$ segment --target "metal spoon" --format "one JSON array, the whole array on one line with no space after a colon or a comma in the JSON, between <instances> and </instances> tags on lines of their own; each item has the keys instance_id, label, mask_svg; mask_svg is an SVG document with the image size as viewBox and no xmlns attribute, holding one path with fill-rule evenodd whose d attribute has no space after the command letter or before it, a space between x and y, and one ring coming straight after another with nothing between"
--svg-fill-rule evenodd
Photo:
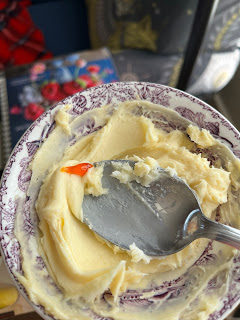
<instances>
[{"instance_id":1,"label":"metal spoon","mask_svg":"<svg viewBox=\"0 0 240 320\"><path fill-rule=\"evenodd\" d=\"M108 241L118 246L123 249L129 250L129 246L134 243L140 249L148 256L166 256L180 251L194 240L198 238L206 238L218 241L240 249L240 231L231 227L210 220L204 216L195 193L185 181L176 176L172 176L166 171L159 167L157 179L151 183L148 187L145 187L135 181L130 182L128 185L121 183L115 178L111 176L116 162L124 163L128 162L134 168L135 161L119 160L115 161L102 161L94 164L95 166L104 165L102 183L104 187L109 189L108 193L98 197L94 197L90 195L84 197L83 206L83 212L84 222L96 233Z\"/></svg>"}]
</instances>

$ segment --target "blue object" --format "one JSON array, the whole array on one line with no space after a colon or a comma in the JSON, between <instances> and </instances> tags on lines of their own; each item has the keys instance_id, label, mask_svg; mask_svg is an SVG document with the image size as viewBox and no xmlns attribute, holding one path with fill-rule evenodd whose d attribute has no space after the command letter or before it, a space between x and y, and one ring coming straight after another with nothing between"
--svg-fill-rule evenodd
<instances>
[{"instance_id":1,"label":"blue object","mask_svg":"<svg viewBox=\"0 0 240 320\"><path fill-rule=\"evenodd\" d=\"M82 0L42 0L33 0L32 4L29 8L29 11L33 20L37 26L43 33L45 38L47 50L51 51L55 55L59 55L90 48L88 31L87 12L85 2Z\"/></svg>"}]
</instances>

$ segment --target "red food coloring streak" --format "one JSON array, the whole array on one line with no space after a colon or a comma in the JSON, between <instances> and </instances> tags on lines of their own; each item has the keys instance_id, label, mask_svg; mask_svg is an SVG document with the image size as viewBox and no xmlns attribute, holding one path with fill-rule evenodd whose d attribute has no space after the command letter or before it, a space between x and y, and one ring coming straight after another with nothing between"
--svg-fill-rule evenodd
<instances>
[{"instance_id":1,"label":"red food coloring streak","mask_svg":"<svg viewBox=\"0 0 240 320\"><path fill-rule=\"evenodd\" d=\"M93 165L89 163L81 163L79 164L74 166L66 167L61 168L61 172L70 173L68 174L73 174L81 176L84 176L86 174L89 169L93 167Z\"/></svg>"}]
</instances>

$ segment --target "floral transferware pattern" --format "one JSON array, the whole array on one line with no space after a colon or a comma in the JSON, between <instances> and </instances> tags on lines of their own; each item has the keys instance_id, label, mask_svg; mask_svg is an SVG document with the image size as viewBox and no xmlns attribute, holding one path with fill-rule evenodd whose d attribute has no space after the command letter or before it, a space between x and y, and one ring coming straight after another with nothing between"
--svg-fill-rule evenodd
<instances>
[{"instance_id":1,"label":"floral transferware pattern","mask_svg":"<svg viewBox=\"0 0 240 320\"><path fill-rule=\"evenodd\" d=\"M222 116L212 108L196 98L178 90L156 84L135 82L129 83L116 83L101 85L76 94L65 99L54 108L41 115L26 132L15 148L8 162L2 177L0 192L0 240L3 256L10 272L21 292L27 297L25 289L18 281L14 275L14 271L22 272L20 246L14 235L14 226L19 199L25 201L21 201L23 227L26 236L30 238L35 236L35 228L37 224L36 217L31 217L29 209L33 201L25 194L31 178L31 172L28 168L28 165L45 138L49 135L54 126L53 116L63 104L73 104L69 112L73 119L83 112L109 104L116 105L123 101L136 99L138 97L169 108L174 110L187 119L193 122L200 127L208 129L215 137L231 147L236 156L240 158L240 137L238 131ZM186 285L187 273L178 278L164 282L162 286L148 289L148 293L152 293L149 299L141 298L144 292L128 291L122 294L119 301L121 308L129 310L133 307L148 309L153 304L159 306L166 301L170 303L186 292ZM229 275L229 289L221 299L221 304L218 310L209 316L209 320L223 319L240 301L240 255L235 255ZM214 249L214 244L211 240L202 254L195 263L197 267L215 264L216 256ZM79 129L80 135L86 135L98 129L92 119L88 119ZM170 123L166 124L166 120L160 115L156 121L156 125L168 131L176 129L176 124ZM206 290L215 290L222 280L215 277L209 281ZM45 263L36 251L36 269L41 270L46 269ZM34 305L35 309L46 319L53 319L53 317L46 314L43 306ZM111 320L102 317L89 310L85 313L97 320ZM49 281L56 292L60 291L49 277L43 281ZM107 300L110 292L105 292L102 297L103 302ZM218 213L215 220L219 220ZM179 129L184 130L184 125ZM71 143L75 143L74 139Z\"/></svg>"}]
</instances>

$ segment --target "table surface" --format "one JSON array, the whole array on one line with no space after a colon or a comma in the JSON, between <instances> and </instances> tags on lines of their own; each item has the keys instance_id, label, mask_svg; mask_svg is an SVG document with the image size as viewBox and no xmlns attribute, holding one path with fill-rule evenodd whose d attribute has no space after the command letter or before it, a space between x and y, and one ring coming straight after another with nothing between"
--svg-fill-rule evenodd
<instances>
[{"instance_id":1,"label":"table surface","mask_svg":"<svg viewBox=\"0 0 240 320\"><path fill-rule=\"evenodd\" d=\"M13 318L10 316L15 315L19 315L33 312L34 311L30 304L28 303L22 295L19 295L19 297L17 301L14 305L1 309L0 310L0 319L9 319ZM0 263L0 284L5 284L14 285L13 281L5 265L1 260ZM18 317L14 317L13 319L18 319ZM26 320L29 318L25 317L23 318ZM38 319L36 316L34 319ZM2 259L1 256L0 259ZM39 319L41 319L40 316Z\"/></svg>"}]
</instances>

